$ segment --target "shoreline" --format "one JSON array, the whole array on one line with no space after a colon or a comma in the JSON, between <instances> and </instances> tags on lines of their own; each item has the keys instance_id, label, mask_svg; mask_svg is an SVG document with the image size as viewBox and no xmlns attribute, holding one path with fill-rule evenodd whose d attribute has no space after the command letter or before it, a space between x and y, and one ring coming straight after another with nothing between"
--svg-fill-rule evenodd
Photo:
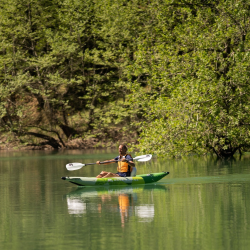
<instances>
[{"instance_id":1,"label":"shoreline","mask_svg":"<svg viewBox=\"0 0 250 250\"><path fill-rule=\"evenodd\" d=\"M133 143L131 144L137 143L137 140L131 141L133 140L128 140L126 141L122 140L116 141L112 140L106 141L100 141L95 138L87 139L89 140L84 140L80 138L76 138L65 143L65 147L61 146L60 148L54 148L50 145L49 145L45 142L43 142L35 144L30 144L20 143L20 141L5 142L1 142L0 147L0 151L36 151L34 150L41 151L47 151L60 150L58 151L67 150L84 150L105 149L117 149L119 145L124 143L127 144Z\"/></svg>"}]
</instances>

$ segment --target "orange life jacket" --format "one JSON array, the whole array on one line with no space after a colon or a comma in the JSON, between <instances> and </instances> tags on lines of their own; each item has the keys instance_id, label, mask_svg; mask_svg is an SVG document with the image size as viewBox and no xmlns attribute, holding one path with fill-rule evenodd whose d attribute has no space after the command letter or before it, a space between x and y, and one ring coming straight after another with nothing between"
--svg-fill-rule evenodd
<instances>
[{"instance_id":1,"label":"orange life jacket","mask_svg":"<svg viewBox=\"0 0 250 250\"><path fill-rule=\"evenodd\" d=\"M132 171L132 167L129 166L128 163L120 161L118 161L118 165L117 170L119 172L131 172ZM128 155L125 155L125 159L126 157Z\"/></svg>"}]
</instances>

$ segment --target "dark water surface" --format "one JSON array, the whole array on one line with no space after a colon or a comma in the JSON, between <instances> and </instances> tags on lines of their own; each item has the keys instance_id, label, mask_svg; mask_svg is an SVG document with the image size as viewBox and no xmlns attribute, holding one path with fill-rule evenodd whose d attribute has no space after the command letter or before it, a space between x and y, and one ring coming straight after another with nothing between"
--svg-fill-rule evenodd
<instances>
[{"instance_id":1,"label":"dark water surface","mask_svg":"<svg viewBox=\"0 0 250 250\"><path fill-rule=\"evenodd\" d=\"M103 169L114 172L116 166L112 164L104 166L92 165L73 172L66 171L65 164L72 162L89 163L98 160L112 159L118 153L101 151L97 152L75 151L46 152L0 152L0 173L1 177L0 188L1 195L0 208L0 250L25 249L29 250L42 249L68 249L72 250L81 249L141 249L145 250L150 249L200 249L215 250L249 249L250 243L250 154L245 155L239 159L221 162L211 157L191 157L181 160L167 160L163 161L154 159L146 163L137 163L137 174L165 171L170 171L169 175L156 184L122 188L79 188L68 182L61 180L61 176L95 176Z\"/></svg>"}]
</instances>

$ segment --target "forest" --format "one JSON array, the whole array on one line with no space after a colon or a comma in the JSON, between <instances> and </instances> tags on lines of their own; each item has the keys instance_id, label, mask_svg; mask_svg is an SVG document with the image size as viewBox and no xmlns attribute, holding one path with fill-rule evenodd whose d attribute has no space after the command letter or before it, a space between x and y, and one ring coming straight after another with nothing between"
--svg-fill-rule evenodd
<instances>
[{"instance_id":1,"label":"forest","mask_svg":"<svg viewBox=\"0 0 250 250\"><path fill-rule=\"evenodd\" d=\"M221 158L230 157L237 153L242 154L250 149L250 86L249 82L250 68L250 1L244 0L91 0L0 0L0 149L40 149L116 147L120 143L127 143L132 150L169 157L178 157L191 154L206 154L211 152Z\"/></svg>"}]
</instances>

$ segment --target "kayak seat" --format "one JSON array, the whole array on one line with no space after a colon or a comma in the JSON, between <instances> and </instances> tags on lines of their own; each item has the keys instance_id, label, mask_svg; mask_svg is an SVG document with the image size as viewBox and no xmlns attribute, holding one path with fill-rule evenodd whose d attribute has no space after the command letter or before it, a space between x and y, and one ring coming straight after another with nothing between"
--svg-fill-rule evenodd
<instances>
[{"instance_id":1,"label":"kayak seat","mask_svg":"<svg viewBox=\"0 0 250 250\"><path fill-rule=\"evenodd\" d=\"M137 167L133 167L132 172L131 170L131 175L129 176L134 177L136 176L137 169L135 168Z\"/></svg>"}]
</instances>

